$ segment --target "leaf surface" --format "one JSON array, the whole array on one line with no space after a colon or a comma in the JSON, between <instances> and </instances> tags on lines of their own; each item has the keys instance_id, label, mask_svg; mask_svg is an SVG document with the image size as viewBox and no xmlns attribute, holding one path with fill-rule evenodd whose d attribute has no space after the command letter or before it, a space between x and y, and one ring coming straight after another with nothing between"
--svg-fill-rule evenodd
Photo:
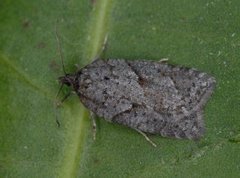
<instances>
[{"instance_id":1,"label":"leaf surface","mask_svg":"<svg viewBox=\"0 0 240 178\"><path fill-rule=\"evenodd\" d=\"M210 1L195 1L187 0L181 1L133 0L129 1L125 0L118 1L108 0L57 1L3 0L0 4L0 98L0 173L1 177L137 177L239 177L240 165L240 148L239 144L240 126L239 113L240 97L240 71L239 52L240 30L238 26L240 20L239 11L240 2L236 0L230 1L218 0ZM163 58L168 58L170 63L184 66L193 67L213 75L217 81L217 87L210 101L206 106L204 110L206 133L200 141L178 140L153 136L149 137L159 146L155 149L138 133L128 128L114 124L108 123L102 119L97 120L97 136L96 141L92 140L91 122L88 112L80 102L77 96L73 95L56 110L54 106L55 99L59 86L57 78L63 74L55 33L55 26L60 36L65 66L68 73L76 71L75 63L83 67L99 55L106 35L108 39L106 49L101 56L105 58L121 58L130 60L139 59L159 60ZM61 122L61 128L57 127L55 120L56 114ZM67 93L65 88L62 95Z\"/></svg>"}]
</instances>

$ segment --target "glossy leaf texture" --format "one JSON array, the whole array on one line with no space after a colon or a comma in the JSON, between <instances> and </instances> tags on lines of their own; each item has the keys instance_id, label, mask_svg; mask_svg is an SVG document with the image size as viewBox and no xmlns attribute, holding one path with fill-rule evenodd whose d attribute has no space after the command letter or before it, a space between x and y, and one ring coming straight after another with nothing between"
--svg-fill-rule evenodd
<instances>
[{"instance_id":1,"label":"glossy leaf texture","mask_svg":"<svg viewBox=\"0 0 240 178\"><path fill-rule=\"evenodd\" d=\"M0 177L137 177L238 177L240 170L240 122L239 118L240 94L240 59L239 49L240 45L239 10L240 2L236 0L230 1L219 0L207 1L198 1L186 0L182 1L144 0L85 0L59 1L1 0L0 5L0 133ZM155 149L138 133L128 128L107 122L100 118L97 121L97 131L96 142L92 138L92 130L88 112L80 102L76 95L72 95L62 104L60 108L56 109L56 95L59 89L58 77L64 75L55 36L57 30L60 36L66 71L73 72L77 70L75 64L82 67L90 63L99 55L106 36L108 36L107 46L101 57L106 59L110 58L159 60L163 58L169 58L169 63L196 68L212 75L217 79L217 84L214 94L204 109L206 133L200 141L179 140L150 135L150 138L159 146ZM55 121L56 116L62 125L58 128ZM63 97L68 92L65 88L59 97Z\"/></svg>"}]
</instances>

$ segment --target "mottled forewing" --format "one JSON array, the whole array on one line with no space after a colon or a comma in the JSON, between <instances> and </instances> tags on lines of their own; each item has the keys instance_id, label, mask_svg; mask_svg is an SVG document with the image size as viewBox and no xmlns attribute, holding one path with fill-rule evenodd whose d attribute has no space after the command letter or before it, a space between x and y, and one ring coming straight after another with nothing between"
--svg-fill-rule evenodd
<instances>
[{"instance_id":1,"label":"mottled forewing","mask_svg":"<svg viewBox=\"0 0 240 178\"><path fill-rule=\"evenodd\" d=\"M215 82L214 78L205 73L192 69L182 67L178 67L158 62L146 61L128 61L117 59L111 59L107 60L97 60L84 68L78 73L78 83L79 87L77 92L84 105L99 116L104 117L107 121L116 122L141 131L170 137L195 139L199 138L203 134L204 128L202 113L202 107L212 92Z\"/></svg>"},{"instance_id":2,"label":"mottled forewing","mask_svg":"<svg viewBox=\"0 0 240 178\"><path fill-rule=\"evenodd\" d=\"M130 110L122 113L118 115L114 118L114 122L125 125L132 128L140 130L147 133L155 134L159 134L165 137L184 138L193 139L197 139L201 137L204 132L204 125L202 115L202 111L198 111L194 112L187 116L181 117L181 118L157 112L150 108L147 108L139 106L138 107L134 107Z\"/></svg>"},{"instance_id":3,"label":"mottled forewing","mask_svg":"<svg viewBox=\"0 0 240 178\"><path fill-rule=\"evenodd\" d=\"M130 61L128 62L132 69L138 75L140 82L141 86L144 91L144 95L151 101L151 105L155 111L171 115L178 117L182 116L189 115L193 112L200 110L212 92L215 84L215 79L207 74L193 69L182 67L178 67L166 64L160 62L144 61Z\"/></svg>"},{"instance_id":4,"label":"mottled forewing","mask_svg":"<svg viewBox=\"0 0 240 178\"><path fill-rule=\"evenodd\" d=\"M134 104L138 104L141 105L145 100L143 89L141 87L138 83L138 76L135 74L124 60L96 60L91 64L87 66L80 71L78 79L79 86L78 93L81 100L83 104L99 116L104 117L106 120L111 121L113 117L121 113L131 109Z\"/></svg>"}]
</instances>

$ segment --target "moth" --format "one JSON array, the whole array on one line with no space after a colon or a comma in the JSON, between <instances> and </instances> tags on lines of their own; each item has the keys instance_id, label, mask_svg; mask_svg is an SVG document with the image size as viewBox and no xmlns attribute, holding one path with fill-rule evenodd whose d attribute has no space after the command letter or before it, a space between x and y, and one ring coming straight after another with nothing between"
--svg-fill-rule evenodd
<instances>
[{"instance_id":1,"label":"moth","mask_svg":"<svg viewBox=\"0 0 240 178\"><path fill-rule=\"evenodd\" d=\"M74 73L65 75L59 78L60 84L69 86L75 91L83 105L98 116L109 122L121 124L136 130L143 134L147 133L160 135L164 137L183 138L197 140L204 134L203 108L213 91L216 82L215 78L205 73L192 68L181 67L172 65L162 62L143 60L106 59L108 60L98 59Z\"/></svg>"}]
</instances>

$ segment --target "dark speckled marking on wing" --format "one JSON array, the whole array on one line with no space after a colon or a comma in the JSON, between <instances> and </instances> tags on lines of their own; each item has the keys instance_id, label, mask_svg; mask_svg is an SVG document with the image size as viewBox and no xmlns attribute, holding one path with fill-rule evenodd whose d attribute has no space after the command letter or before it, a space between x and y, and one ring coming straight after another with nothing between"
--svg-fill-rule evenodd
<instances>
[{"instance_id":1,"label":"dark speckled marking on wing","mask_svg":"<svg viewBox=\"0 0 240 178\"><path fill-rule=\"evenodd\" d=\"M99 116L110 122L116 122L147 133L158 134L169 137L196 139L202 136L204 128L202 112L203 106L206 103L214 88L215 83L215 79L204 72L200 72L195 69L173 66L168 64L157 62L140 60L138 61L128 61L121 59L117 59L101 60L99 59L80 70L77 74L73 74L74 78L74 89L77 93L85 106Z\"/></svg>"}]
</instances>

